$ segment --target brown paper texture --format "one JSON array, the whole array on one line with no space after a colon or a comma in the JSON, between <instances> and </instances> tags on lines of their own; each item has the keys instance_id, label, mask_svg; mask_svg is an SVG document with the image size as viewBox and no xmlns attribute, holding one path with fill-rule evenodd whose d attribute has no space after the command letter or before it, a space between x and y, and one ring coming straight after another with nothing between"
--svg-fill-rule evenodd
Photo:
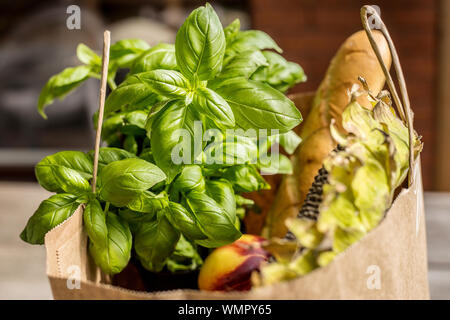
<instances>
[{"instance_id":1,"label":"brown paper texture","mask_svg":"<svg viewBox=\"0 0 450 320\"><path fill-rule=\"evenodd\" d=\"M82 227L83 206L79 207L73 216L46 234L45 241L47 256L47 272L52 290L55 299L198 299L202 300L215 299L429 299L426 240L424 211L420 159L414 165L414 182L410 188L401 191L386 214L385 219L374 229L358 242L350 247L327 266L316 270L302 277L272 286L254 289L248 292L207 292L195 290L178 290L159 292L132 291L100 282L100 276L98 270L90 258L87 248L87 236Z\"/></svg>"}]
</instances>

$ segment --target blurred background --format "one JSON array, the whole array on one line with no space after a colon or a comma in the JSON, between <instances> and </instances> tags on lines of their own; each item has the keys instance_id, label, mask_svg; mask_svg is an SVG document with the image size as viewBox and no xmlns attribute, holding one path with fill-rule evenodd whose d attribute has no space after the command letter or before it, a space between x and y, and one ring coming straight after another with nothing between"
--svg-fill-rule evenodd
<instances>
[{"instance_id":1,"label":"blurred background","mask_svg":"<svg viewBox=\"0 0 450 320\"><path fill-rule=\"evenodd\" d=\"M48 285L41 282L35 291L25 290L28 282L45 280L43 251L20 242L18 235L28 218L47 193L35 185L33 166L46 155L65 149L92 149L94 133L91 118L96 109L99 81L91 79L62 102L57 101L47 109L48 120L41 119L36 109L39 93L49 77L66 67L79 64L75 56L77 44L81 42L100 52L103 29L111 30L113 42L125 38L140 38L152 45L162 42L173 42L178 28L190 12L205 2L190 0L44 0L0 1L0 229L0 298L9 298L50 297ZM450 179L450 110L447 102L450 98L450 0L383 0L379 1L339 0L215 0L211 2L224 25L239 17L243 29L260 29L272 36L284 51L285 58L297 62L304 68L309 80L293 88L291 92L313 91L317 88L333 56L342 42L351 34L361 28L359 9L363 4L374 4L380 6L382 18L388 27L400 56L415 117L415 128L423 137L422 165L426 206L430 264L433 298L450 297L450 254L448 249L450 221ZM65 22L71 14L66 11L70 5L77 5L81 10L80 29L69 30ZM17 272L14 267L20 263L27 265ZM28 267L31 256L33 268ZM17 286L21 280L25 287ZM22 280L16 278L19 271Z\"/></svg>"}]
</instances>

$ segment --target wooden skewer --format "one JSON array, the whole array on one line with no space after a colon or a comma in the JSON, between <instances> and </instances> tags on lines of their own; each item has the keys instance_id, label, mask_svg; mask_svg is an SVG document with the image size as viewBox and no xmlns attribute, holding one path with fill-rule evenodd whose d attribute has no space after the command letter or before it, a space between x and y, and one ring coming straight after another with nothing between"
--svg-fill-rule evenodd
<instances>
[{"instance_id":1,"label":"wooden skewer","mask_svg":"<svg viewBox=\"0 0 450 320\"><path fill-rule=\"evenodd\" d=\"M95 144L94 152L93 175L91 188L94 194L96 190L98 168L99 152L101 140L101 135L103 119L106 94L106 88L107 82L109 61L110 43L110 33L107 29L104 33L103 44L102 65L100 86L99 99L99 111L97 125ZM99 284L102 280L106 283L110 283L110 278L102 272L100 268L96 266L96 271L95 282Z\"/></svg>"},{"instance_id":2,"label":"wooden skewer","mask_svg":"<svg viewBox=\"0 0 450 320\"><path fill-rule=\"evenodd\" d=\"M110 33L107 29L104 33L102 62L101 81L100 91L99 98L99 112L98 116L96 136L94 154L93 172L92 187L92 192L96 192L96 187L98 167L98 163L99 153L101 138L101 134L103 119L105 101L106 93L106 89L108 73L109 60L110 44Z\"/></svg>"}]
</instances>

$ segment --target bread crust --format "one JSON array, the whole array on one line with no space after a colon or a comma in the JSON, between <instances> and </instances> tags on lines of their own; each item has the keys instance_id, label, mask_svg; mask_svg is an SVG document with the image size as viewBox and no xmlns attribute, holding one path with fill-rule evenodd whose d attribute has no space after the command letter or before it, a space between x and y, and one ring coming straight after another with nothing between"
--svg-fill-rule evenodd
<instances>
[{"instance_id":1,"label":"bread crust","mask_svg":"<svg viewBox=\"0 0 450 320\"><path fill-rule=\"evenodd\" d=\"M341 123L341 115L348 103L350 98L348 93L354 84L359 84L358 76L362 76L368 84L372 92L376 94L384 87L385 79L384 75L375 54L372 49L365 31L361 30L350 36L342 45L331 62L324 78L317 91L310 111L301 127L300 136L304 139L318 129L329 126L333 117L336 121L336 125L342 130ZM391 57L387 42L381 32L375 31L373 34L375 40L379 47L385 64L389 68L391 64ZM363 107L371 108L371 104L365 95L358 96L358 101Z\"/></svg>"}]
</instances>

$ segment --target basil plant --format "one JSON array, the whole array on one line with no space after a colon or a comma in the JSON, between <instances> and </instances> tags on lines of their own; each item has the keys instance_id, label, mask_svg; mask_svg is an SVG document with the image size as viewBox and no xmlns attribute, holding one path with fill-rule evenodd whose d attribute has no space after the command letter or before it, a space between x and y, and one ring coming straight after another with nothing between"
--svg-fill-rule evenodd
<instances>
[{"instance_id":1,"label":"basil plant","mask_svg":"<svg viewBox=\"0 0 450 320\"><path fill-rule=\"evenodd\" d=\"M121 40L111 46L108 79L110 91L106 101L102 137L108 146L99 149L99 171L95 193L91 192L90 184L93 177L93 152L64 151L48 156L36 165L35 174L41 186L56 194L43 201L28 222L20 237L28 243L42 244L46 233L72 215L80 205L84 206L84 226L89 238L89 251L97 265L107 274L117 274L127 265L131 255L135 255L146 269L156 272L166 268L171 272L196 269L202 262L199 247L213 248L231 243L241 236L241 220L245 214L245 207L254 203L241 194L270 188L260 173L290 173L292 169L289 158L272 150L280 144L288 154L293 152L301 139L291 130L301 122L301 114L284 93L295 84L307 80L301 67L284 59L277 44L264 32L254 30L240 31L239 19L223 28L213 8L208 4L192 12L177 33L175 45L162 43L151 47L142 40ZM45 117L44 109L56 98L62 98L90 77L100 78L101 57L81 43L76 50L82 65L67 69L52 77L42 90L38 103L38 110ZM129 70L124 81L116 86L115 75L120 68Z\"/></svg>"}]
</instances>

